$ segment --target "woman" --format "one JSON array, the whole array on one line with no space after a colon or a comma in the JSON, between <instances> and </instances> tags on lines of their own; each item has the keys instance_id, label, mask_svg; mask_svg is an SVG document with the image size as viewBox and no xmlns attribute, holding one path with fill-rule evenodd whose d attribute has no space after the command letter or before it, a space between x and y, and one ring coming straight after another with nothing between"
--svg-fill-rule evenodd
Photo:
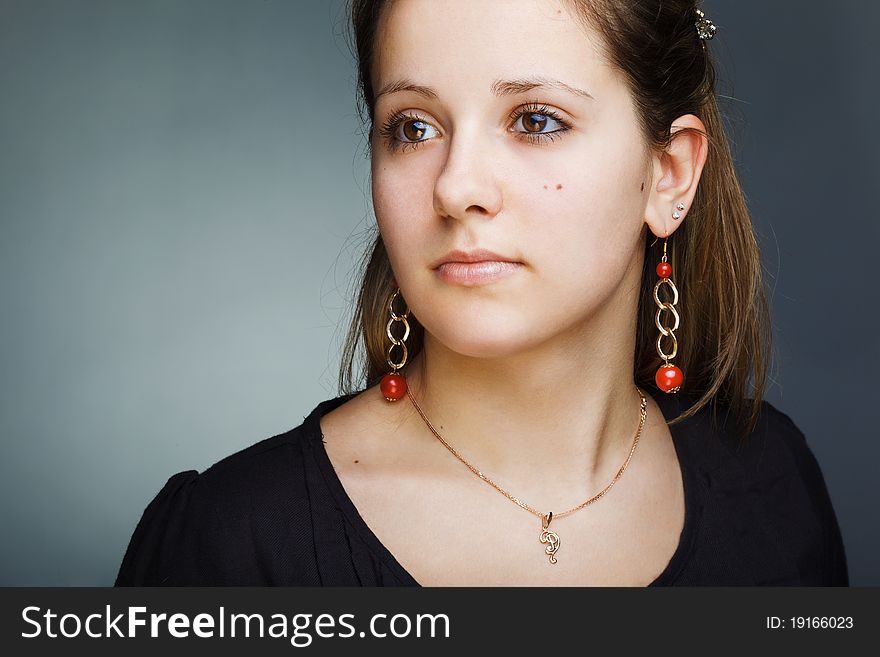
<instances>
[{"instance_id":1,"label":"woman","mask_svg":"<svg viewBox=\"0 0 880 657\"><path fill-rule=\"evenodd\" d=\"M848 585L842 539L819 466L796 425L762 398L769 354L769 324L756 242L717 110L709 43L716 26L689 1L532 0L353 1L352 13L362 98L369 119L373 200L379 233L367 260L341 374L344 395L318 405L299 427L251 446L199 474L188 470L172 477L143 514L120 569L117 584L214 585ZM355 390L354 359L359 339L365 347L365 390Z\"/></svg>"}]
</instances>

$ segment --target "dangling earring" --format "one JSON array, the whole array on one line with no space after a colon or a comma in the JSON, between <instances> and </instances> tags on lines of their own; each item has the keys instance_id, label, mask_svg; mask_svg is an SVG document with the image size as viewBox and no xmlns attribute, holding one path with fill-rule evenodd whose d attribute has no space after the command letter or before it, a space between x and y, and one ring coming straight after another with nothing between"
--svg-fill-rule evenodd
<instances>
[{"instance_id":1,"label":"dangling earring","mask_svg":"<svg viewBox=\"0 0 880 657\"><path fill-rule=\"evenodd\" d=\"M406 394L407 388L405 377L397 372L406 364L408 352L405 342L410 332L410 326L407 319L410 312L408 308L405 313L398 315L394 309L394 301L400 294L399 286L390 297L388 306L391 317L386 326L386 334L391 342L386 352L386 360L392 371L384 375L380 383L380 390L387 401L392 402L400 399ZM404 329L404 335L399 339L394 337L391 326L396 322L402 322ZM402 353L400 362L392 361L392 351L395 346L401 346Z\"/></svg>"},{"instance_id":2,"label":"dangling earring","mask_svg":"<svg viewBox=\"0 0 880 657\"><path fill-rule=\"evenodd\" d=\"M674 330L678 329L680 321L678 313L674 306L678 303L679 293L674 283L670 278L672 271L672 266L667 261L667 253L668 231L664 243L664 251L660 262L656 268L656 272L660 279L654 286L653 296L658 308L655 318L656 325L660 332L656 342L656 346L659 356L664 360L664 364L656 371L655 380L657 387L667 393L676 393L680 390L683 379L683 372L676 366L669 363L676 356L678 345ZM660 301L658 294L660 286L665 284L669 285L673 293L672 303ZM661 323L661 313L665 310L671 312L674 319L674 326L665 328ZM661 343L662 337L671 337L673 342L672 353L667 355L662 348Z\"/></svg>"}]
</instances>

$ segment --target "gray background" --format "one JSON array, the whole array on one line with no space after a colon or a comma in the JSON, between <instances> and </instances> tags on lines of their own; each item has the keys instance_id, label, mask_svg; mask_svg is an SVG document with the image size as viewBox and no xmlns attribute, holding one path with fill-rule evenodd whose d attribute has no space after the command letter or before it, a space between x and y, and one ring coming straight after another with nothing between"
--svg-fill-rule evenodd
<instances>
[{"instance_id":1,"label":"gray background","mask_svg":"<svg viewBox=\"0 0 880 657\"><path fill-rule=\"evenodd\" d=\"M205 468L229 453L297 425L318 401L336 395L336 371L354 265L372 220L363 134L355 109L355 67L342 35L346 19L343 0L0 0L0 441L0 585L110 585L139 514L171 473ZM768 398L803 429L822 466L842 527L853 585L880 585L878 564L876 391L870 384L878 367L876 268L871 260L878 247L876 87L878 3L856 2L711 1L704 8L720 29L713 43L739 167L764 253L779 350Z\"/></svg>"}]
</instances>

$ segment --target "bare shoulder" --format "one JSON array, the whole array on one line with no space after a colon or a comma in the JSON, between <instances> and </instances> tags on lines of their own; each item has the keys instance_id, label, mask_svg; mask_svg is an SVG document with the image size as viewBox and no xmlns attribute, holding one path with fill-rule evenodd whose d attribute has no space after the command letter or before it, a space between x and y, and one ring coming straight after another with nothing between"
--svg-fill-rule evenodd
<instances>
[{"instance_id":1,"label":"bare shoulder","mask_svg":"<svg viewBox=\"0 0 880 657\"><path fill-rule=\"evenodd\" d=\"M337 441L356 438L360 441L392 429L399 425L404 414L399 411L403 404L390 404L382 398L377 385L362 392L320 418L320 425L326 441L331 438Z\"/></svg>"},{"instance_id":2,"label":"bare shoulder","mask_svg":"<svg viewBox=\"0 0 880 657\"><path fill-rule=\"evenodd\" d=\"M403 438L411 413L408 404L401 402L389 403L381 396L377 386L366 390L322 417L320 423L326 449L337 470L346 471L352 466L361 466L355 469L361 472L370 469L363 466L382 464L388 465L399 461L409 442Z\"/></svg>"}]
</instances>

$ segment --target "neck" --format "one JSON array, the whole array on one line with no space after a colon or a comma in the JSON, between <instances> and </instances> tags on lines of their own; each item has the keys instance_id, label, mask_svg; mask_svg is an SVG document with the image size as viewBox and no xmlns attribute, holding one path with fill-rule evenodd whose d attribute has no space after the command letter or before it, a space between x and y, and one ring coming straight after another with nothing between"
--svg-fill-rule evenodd
<instances>
[{"instance_id":1,"label":"neck","mask_svg":"<svg viewBox=\"0 0 880 657\"><path fill-rule=\"evenodd\" d=\"M616 326L611 323L602 330L593 325L579 327L575 334L504 358L475 358L452 352L426 333L423 350L413 359L407 371L407 381L413 396L437 432L471 464L514 495L530 495L538 503L558 508L573 503L572 490L590 497L609 483L628 455L639 423L641 398L632 380L635 326ZM409 419L414 430L433 435L405 397L404 401L413 413ZM458 461L436 441L454 468Z\"/></svg>"}]
</instances>

